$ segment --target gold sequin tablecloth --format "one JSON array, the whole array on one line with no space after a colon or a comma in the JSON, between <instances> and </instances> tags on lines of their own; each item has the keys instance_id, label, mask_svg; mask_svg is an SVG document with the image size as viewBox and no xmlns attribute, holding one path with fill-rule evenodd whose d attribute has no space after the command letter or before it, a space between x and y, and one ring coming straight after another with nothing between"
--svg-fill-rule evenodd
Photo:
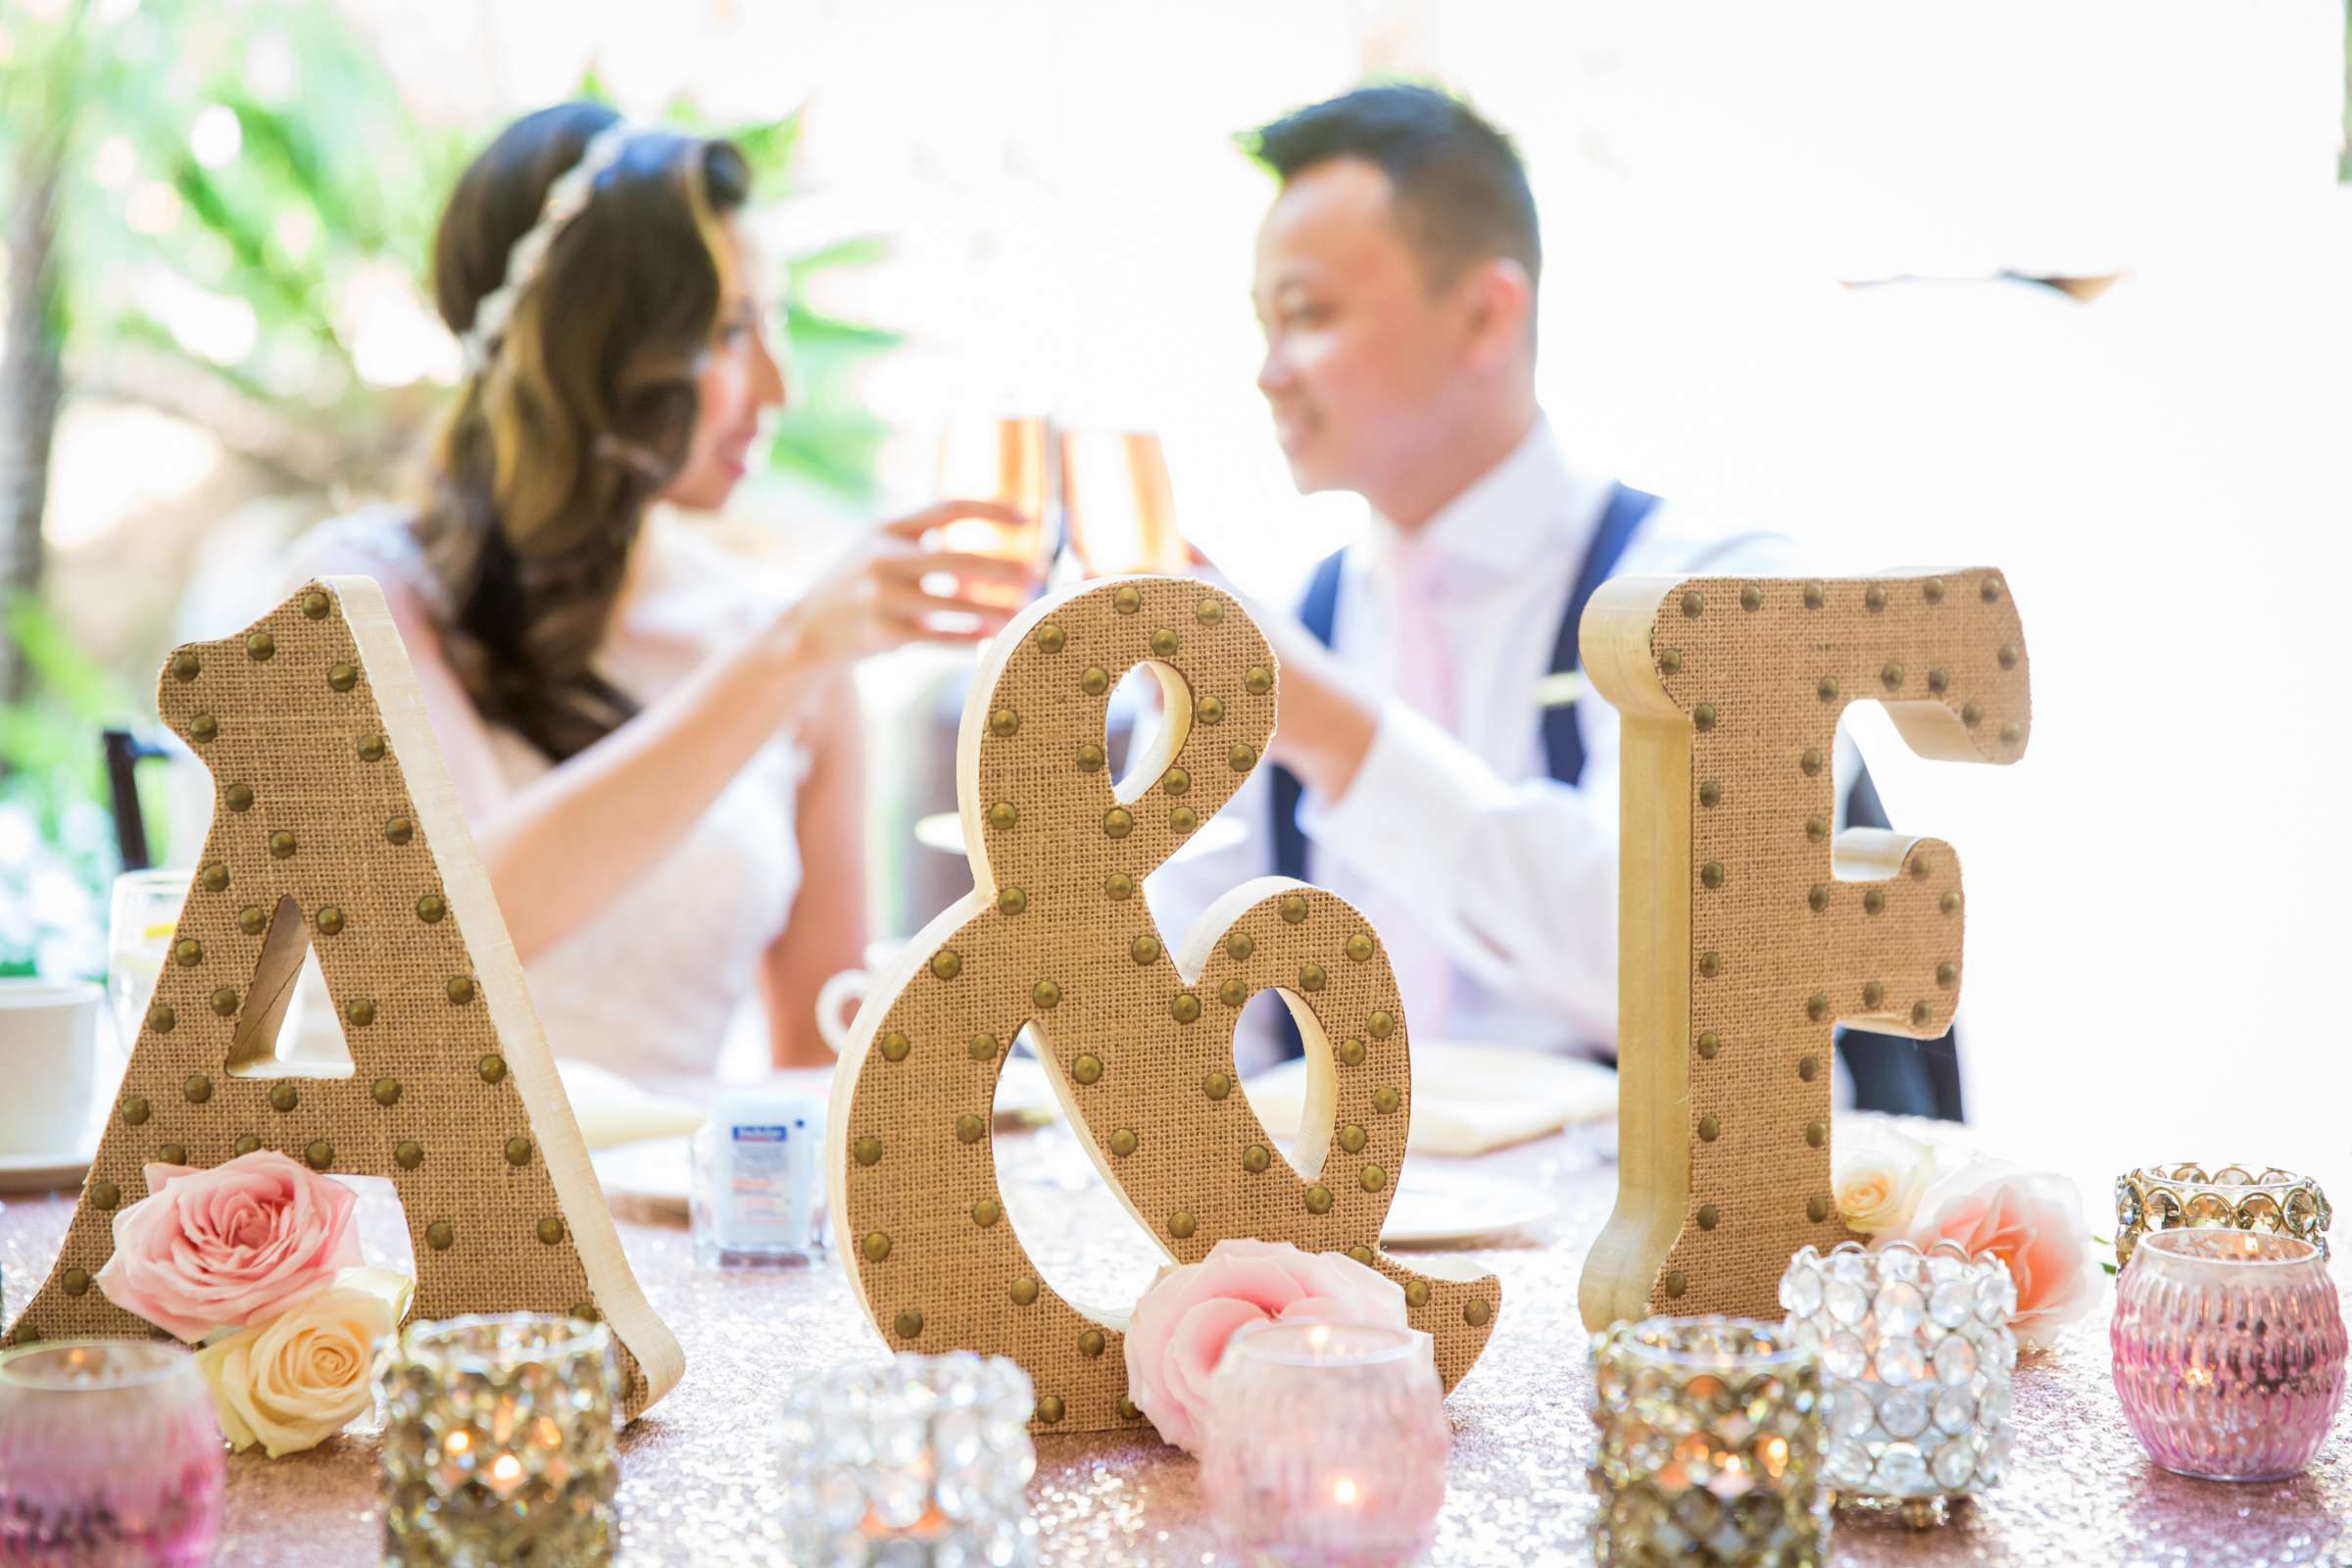
<instances>
[{"instance_id":1,"label":"gold sequin tablecloth","mask_svg":"<svg viewBox=\"0 0 2352 1568\"><path fill-rule=\"evenodd\" d=\"M2233 1486L2174 1478L2148 1461L2125 1426L2109 1381L2104 1303L2049 1355L2022 1363L2017 1375L2013 1470L2000 1486L1943 1529L1917 1535L1890 1524L1840 1525L1831 1558L1838 1565L2016 1564L2043 1568L2284 1568L2297 1564L2352 1565L2352 1414L2346 1414L2307 1473L2282 1485ZM623 1437L622 1564L707 1567L782 1562L774 1533L778 1493L765 1450L765 1421L781 1387L817 1366L883 1355L837 1267L770 1274L697 1272L683 1227L620 1202L621 1233L641 1281L687 1349L685 1382ZM1503 1277L1505 1305L1488 1352L1448 1405L1457 1435L1433 1563L1504 1567L1591 1561L1592 1497L1584 1474L1592 1449L1587 1343L1574 1306L1579 1261L1610 1203L1614 1171L1587 1139L1555 1138L1464 1163L1555 1190L1562 1209L1542 1235L1483 1246L1477 1259ZM1098 1568L1220 1562L1190 1458L1129 1436L1043 1438L1032 1495L1047 1563ZM271 1462L253 1453L232 1458L222 1566L305 1568L373 1561L378 1538L374 1441L344 1436L307 1454ZM1122 1300L1152 1274L1152 1254L1103 1190L1085 1183L1064 1131L1001 1138L1015 1217L1044 1269L1082 1299ZM63 1238L71 1208L66 1198L11 1197L0 1218L0 1259L12 1307L31 1293ZM373 1256L402 1242L386 1194L369 1194L363 1225ZM2352 1285L2339 1251L2338 1288Z\"/></svg>"}]
</instances>

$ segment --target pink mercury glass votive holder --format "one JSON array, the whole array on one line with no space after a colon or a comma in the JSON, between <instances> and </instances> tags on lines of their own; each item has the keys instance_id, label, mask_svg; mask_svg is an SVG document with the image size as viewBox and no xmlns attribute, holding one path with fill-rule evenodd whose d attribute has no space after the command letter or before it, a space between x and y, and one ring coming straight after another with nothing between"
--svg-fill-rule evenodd
<instances>
[{"instance_id":1,"label":"pink mercury glass votive holder","mask_svg":"<svg viewBox=\"0 0 2352 1568\"><path fill-rule=\"evenodd\" d=\"M2300 1238L2230 1230L2171 1230L2143 1235L2120 1277L2111 1333L2114 1382L2128 1421L2150 1456L2166 1469L2197 1479L2271 1482L2303 1470L2327 1436L2346 1384L2347 1336L2337 1295L2318 1247Z\"/></svg>"},{"instance_id":2,"label":"pink mercury glass votive holder","mask_svg":"<svg viewBox=\"0 0 2352 1568\"><path fill-rule=\"evenodd\" d=\"M1450 1437L1428 1334L1395 1327L1268 1322L1246 1327L1229 1342L1211 1383L1208 1416L1202 1428L1201 1483L1210 1510L1235 1552L1250 1562L1356 1568L1411 1563L1429 1546L1443 1500Z\"/></svg>"},{"instance_id":3,"label":"pink mercury glass votive holder","mask_svg":"<svg viewBox=\"0 0 2352 1568\"><path fill-rule=\"evenodd\" d=\"M147 1341L41 1341L0 1353L0 1565L47 1568L197 1568L212 1561L222 1509L224 1447L209 1393L189 1352L171 1343Z\"/></svg>"}]
</instances>

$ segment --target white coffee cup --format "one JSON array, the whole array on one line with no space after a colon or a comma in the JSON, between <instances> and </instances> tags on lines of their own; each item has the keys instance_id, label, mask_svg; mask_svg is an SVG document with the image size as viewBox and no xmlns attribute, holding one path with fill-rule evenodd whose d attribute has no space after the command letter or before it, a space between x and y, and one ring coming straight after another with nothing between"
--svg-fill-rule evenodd
<instances>
[{"instance_id":1,"label":"white coffee cup","mask_svg":"<svg viewBox=\"0 0 2352 1568\"><path fill-rule=\"evenodd\" d=\"M829 977L820 987L814 1006L819 1035L837 1055L842 1051L857 1011L870 989L873 976L893 958L905 944L902 940L880 940L866 945L863 968L844 970Z\"/></svg>"},{"instance_id":2,"label":"white coffee cup","mask_svg":"<svg viewBox=\"0 0 2352 1568\"><path fill-rule=\"evenodd\" d=\"M0 1098L0 1155L66 1153L81 1145L89 1117L96 1044L95 1026L103 997L102 987L90 982L0 978L0 1078L9 1088Z\"/></svg>"}]
</instances>

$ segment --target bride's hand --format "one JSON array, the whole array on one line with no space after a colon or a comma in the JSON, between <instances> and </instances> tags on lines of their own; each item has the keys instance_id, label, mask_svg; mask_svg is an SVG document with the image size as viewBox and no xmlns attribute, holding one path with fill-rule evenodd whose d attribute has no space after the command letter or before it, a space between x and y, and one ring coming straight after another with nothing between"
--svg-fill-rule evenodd
<instances>
[{"instance_id":1,"label":"bride's hand","mask_svg":"<svg viewBox=\"0 0 2352 1568\"><path fill-rule=\"evenodd\" d=\"M971 643L998 633L1042 582L1042 565L999 557L924 548L924 537L960 519L978 519L1026 528L1030 520L1017 510L993 502L949 500L881 525L780 617L777 630L800 655L819 663L847 662L915 642Z\"/></svg>"}]
</instances>

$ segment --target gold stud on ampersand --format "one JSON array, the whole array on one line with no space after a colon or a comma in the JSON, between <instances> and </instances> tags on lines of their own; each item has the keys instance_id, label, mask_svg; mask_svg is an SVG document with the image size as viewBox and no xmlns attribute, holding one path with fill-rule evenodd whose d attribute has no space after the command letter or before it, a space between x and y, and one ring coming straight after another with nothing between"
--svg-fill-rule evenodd
<instances>
[{"instance_id":1,"label":"gold stud on ampersand","mask_svg":"<svg viewBox=\"0 0 2352 1568\"><path fill-rule=\"evenodd\" d=\"M975 888L914 938L869 993L842 1056L829 1161L844 1234L889 1243L844 1250L854 1287L891 1348L1006 1354L1026 1369L1060 1432L1134 1425L1118 1327L1086 1314L1046 1284L1005 1214L989 1129L999 1072L1025 1029L1098 1166L1172 1260L1198 1262L1222 1239L1257 1239L1352 1256L1402 1286L1410 1324L1432 1335L1435 1363L1449 1390L1478 1358L1500 1307L1499 1281L1419 1276L1377 1247L1406 1150L1411 1085L1404 1005L1376 928L1341 898L1287 878L1259 878L1225 894L1180 942L1157 929L1137 886L1202 830L1259 764L1275 726L1279 663L1246 610L1219 591L1181 578L1137 577L1082 586L1035 604L992 642L963 719L956 775ZM1291 1009L1315 1071L1291 1162L1236 1086L1233 1035L1249 998L1271 990ZM1132 736L1123 778L1104 765L1106 707L1122 676L1147 664L1161 685L1158 732Z\"/></svg>"}]
</instances>

